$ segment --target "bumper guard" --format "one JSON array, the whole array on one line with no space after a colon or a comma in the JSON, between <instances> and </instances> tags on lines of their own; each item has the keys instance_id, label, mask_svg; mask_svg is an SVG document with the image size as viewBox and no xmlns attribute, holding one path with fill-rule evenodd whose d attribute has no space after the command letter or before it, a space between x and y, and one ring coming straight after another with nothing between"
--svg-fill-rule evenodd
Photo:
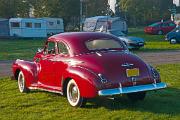
<instances>
[{"instance_id":1,"label":"bumper guard","mask_svg":"<svg viewBox=\"0 0 180 120\"><path fill-rule=\"evenodd\" d=\"M128 87L124 87L112 89L106 89L98 91L98 95L101 96L108 96L113 95L124 94L137 92L148 91L162 89L167 87L166 83L160 82L162 83L158 83L154 84L156 83L153 84L141 85Z\"/></svg>"}]
</instances>

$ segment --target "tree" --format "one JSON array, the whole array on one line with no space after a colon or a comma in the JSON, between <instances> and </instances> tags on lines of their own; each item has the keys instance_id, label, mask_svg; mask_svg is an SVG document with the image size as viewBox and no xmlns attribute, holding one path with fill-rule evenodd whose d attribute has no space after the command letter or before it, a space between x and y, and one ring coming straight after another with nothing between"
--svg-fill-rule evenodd
<instances>
[{"instance_id":1,"label":"tree","mask_svg":"<svg viewBox=\"0 0 180 120\"><path fill-rule=\"evenodd\" d=\"M119 1L120 7L120 8L123 12L127 13L128 19L128 23L131 25L135 25L133 26L139 25L143 25L147 24L151 22L157 21L163 19L169 19L170 17L170 12L168 10L169 6L173 5L171 0L121 0Z\"/></svg>"},{"instance_id":2,"label":"tree","mask_svg":"<svg viewBox=\"0 0 180 120\"><path fill-rule=\"evenodd\" d=\"M107 10L108 6L107 7L108 3L108 0L89 0L86 4L86 9L85 7L86 11L86 14L85 12L86 16L90 17L89 16L107 15L105 14L107 14Z\"/></svg>"},{"instance_id":3,"label":"tree","mask_svg":"<svg viewBox=\"0 0 180 120\"><path fill-rule=\"evenodd\" d=\"M0 17L4 18L19 17L28 17L29 13L29 8L30 8L29 4L27 0L0 0Z\"/></svg>"}]
</instances>

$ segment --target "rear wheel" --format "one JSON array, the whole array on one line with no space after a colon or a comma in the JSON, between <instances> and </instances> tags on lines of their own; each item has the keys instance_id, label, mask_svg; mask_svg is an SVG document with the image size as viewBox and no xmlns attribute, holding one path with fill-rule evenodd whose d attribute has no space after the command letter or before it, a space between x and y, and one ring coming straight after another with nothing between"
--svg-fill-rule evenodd
<instances>
[{"instance_id":1,"label":"rear wheel","mask_svg":"<svg viewBox=\"0 0 180 120\"><path fill-rule=\"evenodd\" d=\"M25 93L29 91L30 90L26 87L26 83L24 75L22 71L20 71L18 77L18 84L19 90L21 93Z\"/></svg>"},{"instance_id":2,"label":"rear wheel","mask_svg":"<svg viewBox=\"0 0 180 120\"><path fill-rule=\"evenodd\" d=\"M161 31L158 31L158 35L163 35L163 31L159 30Z\"/></svg>"},{"instance_id":3,"label":"rear wheel","mask_svg":"<svg viewBox=\"0 0 180 120\"><path fill-rule=\"evenodd\" d=\"M170 40L170 44L176 44L177 42L178 41L174 38L173 38L171 39Z\"/></svg>"},{"instance_id":4,"label":"rear wheel","mask_svg":"<svg viewBox=\"0 0 180 120\"><path fill-rule=\"evenodd\" d=\"M83 107L86 103L86 99L82 97L81 97L79 89L76 83L72 78L68 83L67 86L67 99L70 105L74 107Z\"/></svg>"},{"instance_id":5,"label":"rear wheel","mask_svg":"<svg viewBox=\"0 0 180 120\"><path fill-rule=\"evenodd\" d=\"M128 97L131 101L135 102L139 100L144 100L146 95L146 92L138 92L134 93L131 93L127 94Z\"/></svg>"}]
</instances>

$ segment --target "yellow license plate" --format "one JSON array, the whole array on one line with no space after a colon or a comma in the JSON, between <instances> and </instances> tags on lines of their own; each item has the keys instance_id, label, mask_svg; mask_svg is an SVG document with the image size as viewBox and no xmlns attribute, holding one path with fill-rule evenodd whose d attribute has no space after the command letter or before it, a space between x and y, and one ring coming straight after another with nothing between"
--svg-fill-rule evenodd
<instances>
[{"instance_id":1,"label":"yellow license plate","mask_svg":"<svg viewBox=\"0 0 180 120\"><path fill-rule=\"evenodd\" d=\"M127 78L128 77L139 76L139 69L138 68L134 68L132 69L126 69Z\"/></svg>"}]
</instances>

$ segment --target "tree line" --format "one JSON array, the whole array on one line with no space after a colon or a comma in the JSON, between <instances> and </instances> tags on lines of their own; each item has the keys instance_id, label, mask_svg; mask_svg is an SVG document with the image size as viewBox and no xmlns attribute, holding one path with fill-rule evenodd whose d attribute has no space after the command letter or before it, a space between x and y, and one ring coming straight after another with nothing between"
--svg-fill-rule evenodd
<instances>
[{"instance_id":1,"label":"tree line","mask_svg":"<svg viewBox=\"0 0 180 120\"><path fill-rule=\"evenodd\" d=\"M122 14L126 15L127 19L129 23L130 24L135 26L140 25L144 25L148 24L152 22L159 21L163 19L164 20L170 19L171 13L168 9L172 8L173 4L173 1L171 0L120 0L119 3L122 13Z\"/></svg>"},{"instance_id":2,"label":"tree line","mask_svg":"<svg viewBox=\"0 0 180 120\"><path fill-rule=\"evenodd\" d=\"M2 18L23 17L29 17L29 9L32 8L34 9L34 16L37 17L62 17L64 20L66 26L70 23L74 23L74 27L79 25L80 11L80 0L0 0L0 17ZM149 24L149 23L163 19L169 19L170 17L170 11L167 9L171 8L172 4L172 0L117 0L119 6L120 12L122 17L126 19L129 25L137 26ZM101 15L107 15L108 13L108 0L84 0L83 5L83 17L87 17Z\"/></svg>"}]
</instances>

